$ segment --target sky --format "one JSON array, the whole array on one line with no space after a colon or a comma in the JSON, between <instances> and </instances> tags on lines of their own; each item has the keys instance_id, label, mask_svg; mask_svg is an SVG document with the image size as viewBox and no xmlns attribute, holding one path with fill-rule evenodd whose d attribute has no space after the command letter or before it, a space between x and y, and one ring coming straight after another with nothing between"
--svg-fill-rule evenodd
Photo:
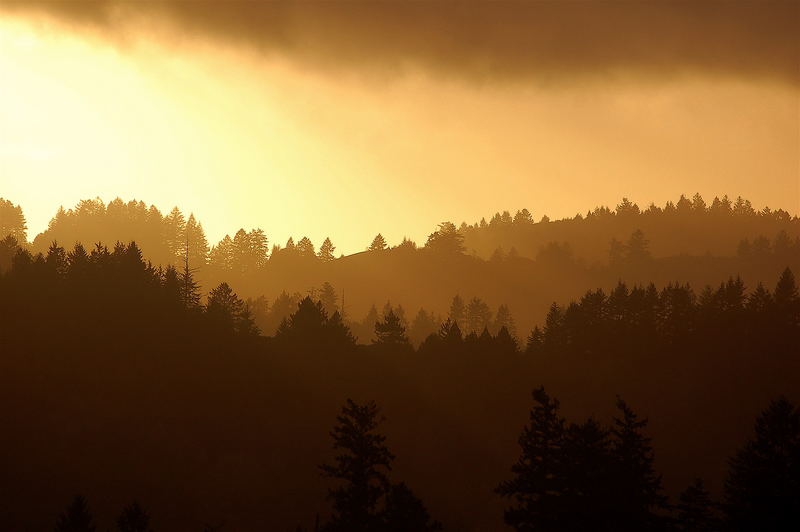
<instances>
[{"instance_id":1,"label":"sky","mask_svg":"<svg viewBox=\"0 0 800 532\"><path fill-rule=\"evenodd\" d=\"M497 211L528 208L535 216L568 217L600 205L614 206L624 195L644 206L700 192L708 203L715 195L744 196L755 204L800 213L800 14L797 2L665 2L409 3L361 2L314 4L156 0L26 1L0 0L0 195L24 207L31 237L44 229L60 204L68 208L84 198L143 200L167 211L176 205L200 218L212 243L240 228L262 227L273 243L308 235L318 246L327 235L345 255L364 249L379 231L393 244L407 236L421 243L441 220L474 222Z\"/></svg>"}]
</instances>

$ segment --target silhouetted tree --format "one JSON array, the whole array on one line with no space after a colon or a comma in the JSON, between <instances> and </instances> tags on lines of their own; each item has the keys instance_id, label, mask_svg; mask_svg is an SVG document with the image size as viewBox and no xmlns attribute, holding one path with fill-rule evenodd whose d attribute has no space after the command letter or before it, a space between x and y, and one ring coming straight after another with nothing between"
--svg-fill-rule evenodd
<instances>
[{"instance_id":1,"label":"silhouetted tree","mask_svg":"<svg viewBox=\"0 0 800 532\"><path fill-rule=\"evenodd\" d=\"M432 520L424 505L403 482L392 484L388 476L394 457L386 446L384 437L375 431L381 421L377 405L373 401L360 405L349 399L337 419L338 423L331 432L334 442L333 448L339 452L332 465L325 464L320 467L324 475L342 482L339 486L329 490L329 497L333 502L333 515L331 521L324 526L322 530L356 532L362 531L389 532L431 532L441 529L441 524Z\"/></svg>"},{"instance_id":2,"label":"silhouetted tree","mask_svg":"<svg viewBox=\"0 0 800 532\"><path fill-rule=\"evenodd\" d=\"M164 218L164 227L166 244L169 251L172 263L179 263L183 258L185 254L185 240L186 222L184 216L177 206Z\"/></svg>"},{"instance_id":3,"label":"silhouetted tree","mask_svg":"<svg viewBox=\"0 0 800 532\"><path fill-rule=\"evenodd\" d=\"M188 252L188 261L191 268L198 269L206 266L209 259L209 246L202 226L191 213L186 223L185 231L186 239L185 245Z\"/></svg>"},{"instance_id":4,"label":"silhouetted tree","mask_svg":"<svg viewBox=\"0 0 800 532\"><path fill-rule=\"evenodd\" d=\"M456 295L452 300L448 316L448 319L453 323L457 324L463 328L465 322L466 316L466 310L465 305L460 295Z\"/></svg>"},{"instance_id":5,"label":"silhouetted tree","mask_svg":"<svg viewBox=\"0 0 800 532\"><path fill-rule=\"evenodd\" d=\"M319 299L326 313L330 316L338 310L337 302L338 298L332 285L327 281L322 284L319 294Z\"/></svg>"},{"instance_id":6,"label":"silhouetted tree","mask_svg":"<svg viewBox=\"0 0 800 532\"><path fill-rule=\"evenodd\" d=\"M93 519L90 513L86 499L83 496L77 495L63 513L59 517L55 527L55 532L95 532L95 525Z\"/></svg>"},{"instance_id":7,"label":"silhouetted tree","mask_svg":"<svg viewBox=\"0 0 800 532\"><path fill-rule=\"evenodd\" d=\"M422 308L421 308L412 322L408 332L409 340L416 345L418 345L426 338L430 335L436 333L440 326L440 323L429 313Z\"/></svg>"},{"instance_id":8,"label":"silhouetted tree","mask_svg":"<svg viewBox=\"0 0 800 532\"><path fill-rule=\"evenodd\" d=\"M504 516L505 523L519 531L541 530L546 532L562 530L560 526L567 510L563 505L560 498L564 488L564 474L565 466L563 452L565 421L559 414L559 402L548 395L542 387L533 391L534 406L530 412L530 423L524 427L519 439L521 450L520 458L512 467L513 478L500 484L497 490L499 494L512 500L512 505L506 509Z\"/></svg>"},{"instance_id":9,"label":"silhouetted tree","mask_svg":"<svg viewBox=\"0 0 800 532\"><path fill-rule=\"evenodd\" d=\"M438 230L431 234L429 236L425 246L428 249L445 254L459 254L464 253L465 249L463 244L464 238L453 223L449 222L444 222L439 224Z\"/></svg>"},{"instance_id":10,"label":"silhouetted tree","mask_svg":"<svg viewBox=\"0 0 800 532\"><path fill-rule=\"evenodd\" d=\"M335 259L333 252L337 249L333 245L330 239L326 237L319 249L318 255L319 259L325 262L331 261Z\"/></svg>"},{"instance_id":11,"label":"silhouetted tree","mask_svg":"<svg viewBox=\"0 0 800 532\"><path fill-rule=\"evenodd\" d=\"M316 257L314 246L310 239L304 237L297 243L297 251L301 257L310 258Z\"/></svg>"},{"instance_id":12,"label":"silhouetted tree","mask_svg":"<svg viewBox=\"0 0 800 532\"><path fill-rule=\"evenodd\" d=\"M117 527L120 532L152 532L150 525L150 515L141 507L137 501L135 501L123 509L117 521Z\"/></svg>"},{"instance_id":13,"label":"silhouetted tree","mask_svg":"<svg viewBox=\"0 0 800 532\"><path fill-rule=\"evenodd\" d=\"M465 332L478 334L489 327L491 323L491 311L486 303L479 298L473 296L466 308L465 327Z\"/></svg>"},{"instance_id":14,"label":"silhouetted tree","mask_svg":"<svg viewBox=\"0 0 800 532\"><path fill-rule=\"evenodd\" d=\"M387 244L385 238L379 232L375 237L370 245L367 250L372 252L385 250L387 248Z\"/></svg>"},{"instance_id":15,"label":"silhouetted tree","mask_svg":"<svg viewBox=\"0 0 800 532\"><path fill-rule=\"evenodd\" d=\"M797 504L800 499L800 411L784 397L772 402L758 417L755 424L755 437L744 446L731 460L729 477L725 485L725 500L726 528L735 531L775 530L797 530L800 526L800 514L797 510Z\"/></svg>"},{"instance_id":16,"label":"silhouetted tree","mask_svg":"<svg viewBox=\"0 0 800 532\"><path fill-rule=\"evenodd\" d=\"M0 240L8 236L12 236L18 243L25 243L27 239L27 230L26 221L20 206L14 204L7 200L0 198Z\"/></svg>"},{"instance_id":17,"label":"silhouetted tree","mask_svg":"<svg viewBox=\"0 0 800 532\"><path fill-rule=\"evenodd\" d=\"M405 328L399 318L391 308L384 316L384 322L376 321L375 326L375 330L376 340L373 342L378 345L389 346L410 346L409 341L405 333Z\"/></svg>"},{"instance_id":18,"label":"silhouetted tree","mask_svg":"<svg viewBox=\"0 0 800 532\"><path fill-rule=\"evenodd\" d=\"M403 482L391 485L385 496L385 509L383 513L383 530L387 532L431 532L443 529L441 524L432 520L428 511L422 503Z\"/></svg>"},{"instance_id":19,"label":"silhouetted tree","mask_svg":"<svg viewBox=\"0 0 800 532\"><path fill-rule=\"evenodd\" d=\"M640 420L622 399L617 398L617 408L620 412L620 416L614 418L614 424L611 433L614 437L611 449L612 456L616 463L614 474L614 488L615 498L619 503L620 514L615 529L635 531L655 530L663 528L658 512L665 509L667 500L662 492L661 477L655 472L653 452L650 439L643 434L642 430L647 424L647 419Z\"/></svg>"},{"instance_id":20,"label":"silhouetted tree","mask_svg":"<svg viewBox=\"0 0 800 532\"><path fill-rule=\"evenodd\" d=\"M716 513L716 505L704 485L702 479L695 479L695 481L681 493L676 507L677 513L677 529L681 532L720 532L721 523Z\"/></svg>"},{"instance_id":21,"label":"silhouetted tree","mask_svg":"<svg viewBox=\"0 0 800 532\"><path fill-rule=\"evenodd\" d=\"M381 530L382 518L378 504L390 484L387 475L391 467L391 463L394 457L385 445L385 436L375 433L380 420L378 407L373 401L360 405L349 399L337 419L338 423L331 433L334 442L333 447L338 453L332 465L321 465L323 475L340 481L342 485L329 490L329 497L333 502L333 515L331 521L325 525L324 530L345 532L374 531Z\"/></svg>"},{"instance_id":22,"label":"silhouetted tree","mask_svg":"<svg viewBox=\"0 0 800 532\"><path fill-rule=\"evenodd\" d=\"M223 329L245 335L253 335L258 334L258 330L253 322L249 311L242 300L236 294L227 283L222 283L212 290L209 295L207 307L207 313L210 318Z\"/></svg>"},{"instance_id":23,"label":"silhouetted tree","mask_svg":"<svg viewBox=\"0 0 800 532\"><path fill-rule=\"evenodd\" d=\"M627 260L635 263L639 263L650 258L649 241L645 239L644 234L640 229L638 229L632 233L626 245Z\"/></svg>"}]
</instances>

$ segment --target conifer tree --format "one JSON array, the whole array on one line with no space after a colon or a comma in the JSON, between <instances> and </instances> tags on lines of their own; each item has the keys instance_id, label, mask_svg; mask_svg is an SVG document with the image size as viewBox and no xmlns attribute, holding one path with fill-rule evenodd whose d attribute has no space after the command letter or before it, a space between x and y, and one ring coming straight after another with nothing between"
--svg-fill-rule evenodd
<instances>
[{"instance_id":1,"label":"conifer tree","mask_svg":"<svg viewBox=\"0 0 800 532\"><path fill-rule=\"evenodd\" d=\"M96 528L86 500L83 496L77 495L63 513L59 517L55 527L55 532L94 532Z\"/></svg>"},{"instance_id":2,"label":"conifer tree","mask_svg":"<svg viewBox=\"0 0 800 532\"><path fill-rule=\"evenodd\" d=\"M725 484L725 499L726 529L736 532L763 530L800 530L800 514L797 510L797 503L800 499L800 410L783 397L773 401L758 417L755 424L755 436L731 459L729 476Z\"/></svg>"},{"instance_id":3,"label":"conifer tree","mask_svg":"<svg viewBox=\"0 0 800 532\"><path fill-rule=\"evenodd\" d=\"M378 406L372 401L360 406L349 398L337 419L338 423L331 432L334 442L334 449L339 453L334 460L334 464L320 466L323 475L341 482L339 486L329 490L329 497L333 502L333 517L322 529L331 532L433 532L441 529L441 524L432 520L422 501L415 496L405 483L391 484L388 474L394 457L385 444L386 437L376 432L380 421Z\"/></svg>"},{"instance_id":4,"label":"conifer tree","mask_svg":"<svg viewBox=\"0 0 800 532\"><path fill-rule=\"evenodd\" d=\"M319 299L328 316L332 316L338 309L337 302L338 298L332 285L327 281L322 284L319 294Z\"/></svg>"},{"instance_id":5,"label":"conifer tree","mask_svg":"<svg viewBox=\"0 0 800 532\"><path fill-rule=\"evenodd\" d=\"M188 253L188 260L191 267L196 270L204 267L207 263L209 259L209 246L202 226L191 213L186 223L186 227L185 231L186 235L186 249Z\"/></svg>"},{"instance_id":6,"label":"conifer tree","mask_svg":"<svg viewBox=\"0 0 800 532\"><path fill-rule=\"evenodd\" d=\"M123 509L117 521L117 527L120 532L152 532L150 525L150 515L135 501Z\"/></svg>"},{"instance_id":7,"label":"conifer tree","mask_svg":"<svg viewBox=\"0 0 800 532\"><path fill-rule=\"evenodd\" d=\"M453 223L448 222L441 223L436 231L429 235L428 239L425 245L426 248L436 252L448 255L462 254L465 250L463 242L464 238Z\"/></svg>"},{"instance_id":8,"label":"conifer tree","mask_svg":"<svg viewBox=\"0 0 800 532\"><path fill-rule=\"evenodd\" d=\"M644 531L658 529L660 517L657 512L664 509L667 501L662 492L661 477L656 472L654 466L654 457L651 440L642 433L642 429L648 424L646 419L640 419L622 399L618 398L616 406L620 413L620 417L615 417L611 433L614 437L611 452L616 464L614 471L615 499L619 504L619 514L622 516L616 530Z\"/></svg>"},{"instance_id":9,"label":"conifer tree","mask_svg":"<svg viewBox=\"0 0 800 532\"><path fill-rule=\"evenodd\" d=\"M297 244L297 251L301 257L312 258L316 257L314 246L310 239L304 236Z\"/></svg>"},{"instance_id":10,"label":"conifer tree","mask_svg":"<svg viewBox=\"0 0 800 532\"><path fill-rule=\"evenodd\" d=\"M512 467L513 479L502 482L496 490L501 496L511 499L511 506L506 509L504 516L506 523L518 531L541 530L547 532L557 532L563 518L562 495L564 488L564 474L566 466L563 453L565 430L565 421L559 414L559 401L552 399L541 386L533 392L534 406L530 413L530 423L525 426L519 440L521 454L518 460Z\"/></svg>"},{"instance_id":11,"label":"conifer tree","mask_svg":"<svg viewBox=\"0 0 800 532\"><path fill-rule=\"evenodd\" d=\"M324 262L330 262L335 258L333 253L336 249L329 238L327 236L323 243L320 247L318 254L318 258Z\"/></svg>"},{"instance_id":12,"label":"conifer tree","mask_svg":"<svg viewBox=\"0 0 800 532\"><path fill-rule=\"evenodd\" d=\"M448 319L452 322L459 325L460 328L463 328L465 320L466 315L465 310L465 305L460 295L455 295L452 301L449 312Z\"/></svg>"},{"instance_id":13,"label":"conifer tree","mask_svg":"<svg viewBox=\"0 0 800 532\"><path fill-rule=\"evenodd\" d=\"M19 243L25 243L27 240L27 230L26 221L22 209L19 205L15 205L10 201L0 198L0 239L11 236Z\"/></svg>"},{"instance_id":14,"label":"conifer tree","mask_svg":"<svg viewBox=\"0 0 800 532\"><path fill-rule=\"evenodd\" d=\"M402 323L400 318L396 315L394 311L390 309L384 316L383 322L379 321L375 323L375 333L377 338L373 343L386 346L406 346L410 345L407 337L405 333L405 328Z\"/></svg>"},{"instance_id":15,"label":"conifer tree","mask_svg":"<svg viewBox=\"0 0 800 532\"><path fill-rule=\"evenodd\" d=\"M164 232L166 245L170 255L170 262L174 263L178 263L183 260L185 249L185 242L186 222L183 214L176 205L172 210L164 219Z\"/></svg>"},{"instance_id":16,"label":"conifer tree","mask_svg":"<svg viewBox=\"0 0 800 532\"><path fill-rule=\"evenodd\" d=\"M370 245L366 250L371 252L382 251L387 248L387 244L385 239L380 232L375 237Z\"/></svg>"},{"instance_id":17,"label":"conifer tree","mask_svg":"<svg viewBox=\"0 0 800 532\"><path fill-rule=\"evenodd\" d=\"M322 465L321 470L325 476L338 480L343 484L329 490L329 497L333 502L333 518L323 529L328 532L369 532L381 530L382 521L379 503L389 485L387 473L391 470L391 463L394 457L385 445L385 436L378 434L376 430L381 420L378 407L373 401L360 405L349 399L337 419L338 423L331 433L334 442L333 447L338 453L331 465Z\"/></svg>"},{"instance_id":18,"label":"conifer tree","mask_svg":"<svg viewBox=\"0 0 800 532\"><path fill-rule=\"evenodd\" d=\"M705 487L702 479L695 479L693 483L681 493L676 507L677 513L677 529L681 532L719 532L721 524L716 514L716 505Z\"/></svg>"}]
</instances>

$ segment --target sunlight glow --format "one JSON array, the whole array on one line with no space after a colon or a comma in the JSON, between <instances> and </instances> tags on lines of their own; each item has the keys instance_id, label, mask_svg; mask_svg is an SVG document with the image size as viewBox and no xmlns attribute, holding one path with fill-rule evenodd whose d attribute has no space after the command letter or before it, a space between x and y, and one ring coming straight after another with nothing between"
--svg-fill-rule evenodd
<instances>
[{"instance_id":1,"label":"sunlight glow","mask_svg":"<svg viewBox=\"0 0 800 532\"><path fill-rule=\"evenodd\" d=\"M303 70L281 57L264 57L239 49L199 42L165 48L155 39L111 44L87 32L72 32L51 23L9 19L0 23L0 195L24 206L32 239L62 203L68 208L84 197L141 199L167 212L174 205L199 216L212 243L241 227L263 227L274 244L307 234L317 245L329 235L342 253L359 252L379 230L394 244L407 235L421 242L442 219L473 222L498 210L529 208L536 216L571 216L601 201L613 205L625 194L643 205L675 199L675 193L746 196L756 204L800 211L799 173L798 90L783 86L727 81L685 80L657 87L629 82L552 90L517 86L470 86L418 74L390 80L346 73L336 76Z\"/></svg>"}]
</instances>

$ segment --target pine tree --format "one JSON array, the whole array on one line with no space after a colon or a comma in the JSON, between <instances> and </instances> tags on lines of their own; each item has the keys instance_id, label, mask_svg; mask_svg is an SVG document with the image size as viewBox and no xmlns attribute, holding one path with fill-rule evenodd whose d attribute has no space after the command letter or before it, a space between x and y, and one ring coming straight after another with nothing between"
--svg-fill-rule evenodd
<instances>
[{"instance_id":1,"label":"pine tree","mask_svg":"<svg viewBox=\"0 0 800 532\"><path fill-rule=\"evenodd\" d=\"M190 266L194 269L199 269L205 266L209 259L209 246L202 226L195 218L192 213L187 221L185 230L186 236L186 248L188 251L188 258Z\"/></svg>"},{"instance_id":2,"label":"pine tree","mask_svg":"<svg viewBox=\"0 0 800 532\"><path fill-rule=\"evenodd\" d=\"M530 423L524 428L519 440L521 451L520 459L512 466L513 478L500 484L496 491L502 496L512 500L512 505L506 509L504 516L505 523L519 531L540 530L546 532L559 532L563 514L561 495L565 489L564 480L565 464L563 450L565 431L565 421L559 414L559 402L548 395L542 387L533 391L533 397L535 404L530 413Z\"/></svg>"},{"instance_id":3,"label":"pine tree","mask_svg":"<svg viewBox=\"0 0 800 532\"><path fill-rule=\"evenodd\" d=\"M512 337L516 337L516 328L514 320L507 305L501 304L498 308L492 328L492 332L496 335L504 327Z\"/></svg>"},{"instance_id":4,"label":"pine tree","mask_svg":"<svg viewBox=\"0 0 800 532\"><path fill-rule=\"evenodd\" d=\"M638 229L632 233L626 245L627 256L627 260L633 262L639 262L647 260L651 257L649 249L649 241L645 239L644 233L639 229Z\"/></svg>"},{"instance_id":5,"label":"pine tree","mask_svg":"<svg viewBox=\"0 0 800 532\"><path fill-rule=\"evenodd\" d=\"M491 312L487 304L479 298L473 297L466 309L466 325L465 332L478 334L490 326L491 318Z\"/></svg>"},{"instance_id":6,"label":"pine tree","mask_svg":"<svg viewBox=\"0 0 800 532\"><path fill-rule=\"evenodd\" d=\"M135 501L124 508L117 521L117 527L120 532L152 532L150 525L150 515Z\"/></svg>"},{"instance_id":7,"label":"pine tree","mask_svg":"<svg viewBox=\"0 0 800 532\"><path fill-rule=\"evenodd\" d=\"M383 524L382 531L387 532L434 532L442 529L441 523L433 520L422 502L403 482L391 485L386 495L385 508L382 515Z\"/></svg>"},{"instance_id":8,"label":"pine tree","mask_svg":"<svg viewBox=\"0 0 800 532\"><path fill-rule=\"evenodd\" d=\"M297 251L301 257L312 258L316 257L314 246L310 239L304 236L297 244Z\"/></svg>"},{"instance_id":9,"label":"pine tree","mask_svg":"<svg viewBox=\"0 0 800 532\"><path fill-rule=\"evenodd\" d=\"M0 198L0 240L10 235L20 244L24 244L27 240L27 227L25 218L22 210L19 205L15 205L10 201Z\"/></svg>"},{"instance_id":10,"label":"pine tree","mask_svg":"<svg viewBox=\"0 0 800 532\"><path fill-rule=\"evenodd\" d=\"M679 501L676 506L677 512L677 527L680 532L719 532L721 525L716 514L716 505L704 485L702 479L696 479L689 487L680 494Z\"/></svg>"},{"instance_id":11,"label":"pine tree","mask_svg":"<svg viewBox=\"0 0 800 532\"><path fill-rule=\"evenodd\" d=\"M332 316L338 309L337 302L338 298L332 285L327 281L322 284L319 294L319 299L328 316Z\"/></svg>"},{"instance_id":12,"label":"pine tree","mask_svg":"<svg viewBox=\"0 0 800 532\"><path fill-rule=\"evenodd\" d=\"M661 477L655 472L653 451L650 439L643 434L642 430L647 424L647 420L639 418L622 399L617 398L617 407L621 415L615 418L611 433L614 437L611 451L616 464L614 472L614 483L615 501L619 502L618 515L619 521L615 530L645 531L658 529L660 519L657 512L666 508L666 498L662 492Z\"/></svg>"},{"instance_id":13,"label":"pine tree","mask_svg":"<svg viewBox=\"0 0 800 532\"><path fill-rule=\"evenodd\" d=\"M55 528L55 532L94 532L95 530L93 519L89 511L86 499L78 494L67 508L59 517Z\"/></svg>"},{"instance_id":14,"label":"pine tree","mask_svg":"<svg viewBox=\"0 0 800 532\"><path fill-rule=\"evenodd\" d=\"M387 244L385 238L379 232L375 237L370 245L366 250L372 252L382 251L387 248Z\"/></svg>"},{"instance_id":15,"label":"pine tree","mask_svg":"<svg viewBox=\"0 0 800 532\"><path fill-rule=\"evenodd\" d=\"M194 274L196 270L190 267L190 262L191 248L189 243L187 242L185 253L183 269L180 274L179 278L180 290L180 299L184 308L188 310L194 310L199 308L200 304L200 286L194 279Z\"/></svg>"},{"instance_id":16,"label":"pine tree","mask_svg":"<svg viewBox=\"0 0 800 532\"><path fill-rule=\"evenodd\" d=\"M784 397L773 401L758 417L755 424L755 436L730 460L730 473L725 485L725 500L726 528L731 531L778 530L800 530L800 514L797 510L797 504L800 499L800 411Z\"/></svg>"},{"instance_id":17,"label":"pine tree","mask_svg":"<svg viewBox=\"0 0 800 532\"><path fill-rule=\"evenodd\" d=\"M458 324L460 328L463 328L465 321L466 314L465 313L465 305L460 295L455 295L452 301L450 308L448 317L451 322Z\"/></svg>"},{"instance_id":18,"label":"pine tree","mask_svg":"<svg viewBox=\"0 0 800 532\"><path fill-rule=\"evenodd\" d=\"M384 316L383 322L375 322L375 329L376 339L373 343L386 346L410 346L409 341L405 333L405 328L402 323L400 318L396 315L394 311L390 309Z\"/></svg>"},{"instance_id":19,"label":"pine tree","mask_svg":"<svg viewBox=\"0 0 800 532\"><path fill-rule=\"evenodd\" d=\"M231 288L228 284L223 282L211 291L209 295L206 311L209 317L223 328L233 332L249 332L249 314L243 302Z\"/></svg>"},{"instance_id":20,"label":"pine tree","mask_svg":"<svg viewBox=\"0 0 800 532\"><path fill-rule=\"evenodd\" d=\"M321 470L325 476L341 481L342 485L329 490L329 497L333 502L333 515L331 521L323 529L329 532L369 532L381 530L382 516L378 505L389 485L387 473L391 468L391 463L394 457L385 445L385 436L378 434L376 430L380 422L378 406L373 402L360 405L349 399L337 419L338 423L331 433L334 442L333 447L338 453L332 465L322 465Z\"/></svg>"},{"instance_id":21,"label":"pine tree","mask_svg":"<svg viewBox=\"0 0 800 532\"><path fill-rule=\"evenodd\" d=\"M184 216L176 205L172 210L164 219L164 233L166 246L169 252L171 263L178 263L183 260L185 252L185 242L186 222Z\"/></svg>"},{"instance_id":22,"label":"pine tree","mask_svg":"<svg viewBox=\"0 0 800 532\"><path fill-rule=\"evenodd\" d=\"M326 237L318 252L318 258L324 262L328 262L333 261L335 257L333 253L336 248L333 245L330 239Z\"/></svg>"},{"instance_id":23,"label":"pine tree","mask_svg":"<svg viewBox=\"0 0 800 532\"><path fill-rule=\"evenodd\" d=\"M456 254L463 254L465 250L463 243L464 238L453 223L448 222L441 223L436 231L429 235L428 239L425 245L426 248L439 253L451 255Z\"/></svg>"}]
</instances>

